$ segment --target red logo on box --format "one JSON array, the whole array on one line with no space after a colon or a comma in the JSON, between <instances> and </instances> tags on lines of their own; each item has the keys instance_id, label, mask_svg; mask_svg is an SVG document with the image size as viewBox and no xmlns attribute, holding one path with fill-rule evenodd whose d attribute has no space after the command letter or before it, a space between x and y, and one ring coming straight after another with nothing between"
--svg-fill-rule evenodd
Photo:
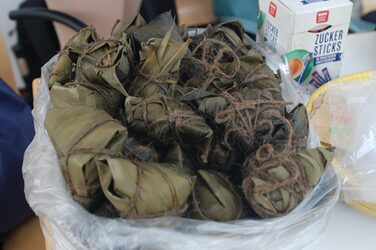
<instances>
[{"instance_id":1,"label":"red logo on box","mask_svg":"<svg viewBox=\"0 0 376 250\"><path fill-rule=\"evenodd\" d=\"M316 19L316 23L326 23L328 21L329 17L329 11L321 11L317 13Z\"/></svg>"},{"instance_id":2,"label":"red logo on box","mask_svg":"<svg viewBox=\"0 0 376 250\"><path fill-rule=\"evenodd\" d=\"M277 10L277 6L272 2L270 2L269 11L270 14L274 17L276 17Z\"/></svg>"}]
</instances>

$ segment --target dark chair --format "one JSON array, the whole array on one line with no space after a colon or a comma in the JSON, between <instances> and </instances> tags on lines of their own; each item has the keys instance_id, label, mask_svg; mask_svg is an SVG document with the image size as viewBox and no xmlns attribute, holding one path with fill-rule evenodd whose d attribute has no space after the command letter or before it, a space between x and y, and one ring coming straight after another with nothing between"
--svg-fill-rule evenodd
<instances>
[{"instance_id":1,"label":"dark chair","mask_svg":"<svg viewBox=\"0 0 376 250\"><path fill-rule=\"evenodd\" d=\"M18 42L12 49L18 60L25 62L21 67L21 71L26 85L26 100L32 106L32 80L40 76L40 70L43 65L61 49L58 40L54 27L51 22L58 22L67 26L76 31L78 31L87 25L83 22L71 16L61 12L47 9L47 7L44 0L27 0L20 5L20 9L9 12L9 18L13 20L17 21L17 26ZM163 2L150 0L143 0L140 11L141 15L148 21L160 14L171 9L172 14L176 16L176 9L174 0L164 0Z\"/></svg>"}]
</instances>

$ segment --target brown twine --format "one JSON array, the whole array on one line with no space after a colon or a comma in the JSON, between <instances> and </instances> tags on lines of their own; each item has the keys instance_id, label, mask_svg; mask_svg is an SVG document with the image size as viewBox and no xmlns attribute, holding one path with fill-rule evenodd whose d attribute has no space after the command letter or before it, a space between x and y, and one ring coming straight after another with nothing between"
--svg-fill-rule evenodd
<instances>
[{"instance_id":1,"label":"brown twine","mask_svg":"<svg viewBox=\"0 0 376 250\"><path fill-rule=\"evenodd\" d=\"M136 162L132 163L135 164L137 169L136 188L135 192L130 200L129 206L128 207L125 211L120 213L120 216L124 218L127 218L134 208L135 210L136 208L136 204L138 200L139 195L141 191L141 181L142 167Z\"/></svg>"},{"instance_id":2,"label":"brown twine","mask_svg":"<svg viewBox=\"0 0 376 250\"><path fill-rule=\"evenodd\" d=\"M115 106L112 100L112 95L111 95L109 90L100 85L98 85L88 82L72 82L64 85L65 87L69 87L73 86L74 87L78 85L81 85L91 90L95 91L103 97L107 107L109 110L113 110L115 107Z\"/></svg>"},{"instance_id":3,"label":"brown twine","mask_svg":"<svg viewBox=\"0 0 376 250\"><path fill-rule=\"evenodd\" d=\"M74 200L80 203L81 204L89 203L89 204L96 200L100 197L101 197L101 194L94 195L91 197L90 198L81 196L77 194L71 194Z\"/></svg>"},{"instance_id":4,"label":"brown twine","mask_svg":"<svg viewBox=\"0 0 376 250\"><path fill-rule=\"evenodd\" d=\"M155 168L156 171L159 172L162 177L167 184L168 185L172 200L172 206L173 210L177 210L178 208L178 204L176 191L172 185L171 182L166 174L158 168Z\"/></svg>"},{"instance_id":5,"label":"brown twine","mask_svg":"<svg viewBox=\"0 0 376 250\"><path fill-rule=\"evenodd\" d=\"M205 120L201 117L188 111L174 111L163 117L162 117L148 124L148 129L153 130L154 127L158 127L160 123L163 123L167 121L172 128L172 129L175 133L175 135L179 135L181 129L184 125L189 124L193 121L203 121Z\"/></svg>"},{"instance_id":6,"label":"brown twine","mask_svg":"<svg viewBox=\"0 0 376 250\"><path fill-rule=\"evenodd\" d=\"M262 205L255 200L252 195L252 182L253 181L248 178L243 181L243 185L242 186L245 193L245 195L247 199L257 213L263 217L274 217L283 215L287 213L293 209L296 205L298 200L300 200L300 199L299 195L290 192L289 199L289 203L288 203L286 208L282 211L278 211L276 207L276 204L274 203L270 193L263 194L261 197L263 197L264 201L268 203L270 208L267 208Z\"/></svg>"},{"instance_id":7,"label":"brown twine","mask_svg":"<svg viewBox=\"0 0 376 250\"><path fill-rule=\"evenodd\" d=\"M264 67L267 66L265 63L260 63L262 64L259 64L250 70L250 72L243 78L241 86L247 83L251 83L259 80L266 79L273 79L273 77L268 74L264 73L258 74L254 74L258 71Z\"/></svg>"},{"instance_id":8,"label":"brown twine","mask_svg":"<svg viewBox=\"0 0 376 250\"><path fill-rule=\"evenodd\" d=\"M249 176L243 180L242 188L248 201L251 203L254 208L265 213L269 216L272 214L273 216L285 214L293 209L298 201L301 200L308 191L306 181L303 175L304 171L301 165L297 163L291 155L287 155L287 156L275 158L272 160L264 163L260 166L251 168L250 171ZM281 213L277 211L270 193L282 188L291 194L289 196L290 201L287 208ZM280 181L270 174L268 170L279 166L283 166L289 173L289 176L286 180ZM254 195L259 195L266 196L266 199L273 210L273 212L254 201ZM255 186L253 184L252 177L261 178L267 182L266 184Z\"/></svg>"},{"instance_id":9,"label":"brown twine","mask_svg":"<svg viewBox=\"0 0 376 250\"><path fill-rule=\"evenodd\" d=\"M166 216L180 216L187 210L188 206L184 206L183 208L179 209L172 209L168 211L160 213L157 213L149 215L135 215L124 217L123 217L120 215L122 218L135 219L149 219L161 217Z\"/></svg>"},{"instance_id":10,"label":"brown twine","mask_svg":"<svg viewBox=\"0 0 376 250\"><path fill-rule=\"evenodd\" d=\"M256 101L246 101L238 103L233 103L232 106L223 111L217 113L216 118L215 116L215 121L217 124L221 124L225 123L230 120L233 120L233 117L236 117L235 113L239 114L240 111L245 110L257 110L258 106L263 105L277 105L286 106L290 104L290 102L282 101L259 100L258 100Z\"/></svg>"},{"instance_id":11,"label":"brown twine","mask_svg":"<svg viewBox=\"0 0 376 250\"><path fill-rule=\"evenodd\" d=\"M199 116L190 110L171 110L171 108L168 104L168 101L166 97L162 96L160 100L162 101L157 103L162 106L163 110L165 111L165 115L158 119L150 121L148 117L148 105L153 103L153 99L145 99L142 103L135 105L132 109L133 114L137 108L141 107L143 111L143 119L148 126L148 131L152 131L154 127L156 127L160 124L164 122L168 122L170 129L175 132L175 136L179 137L180 130L183 126L192 122L193 121L206 121L200 116Z\"/></svg>"},{"instance_id":12,"label":"brown twine","mask_svg":"<svg viewBox=\"0 0 376 250\"><path fill-rule=\"evenodd\" d=\"M125 144L125 148L127 149L127 157L130 159L132 159L140 161L157 161L158 159L156 151L152 148L145 146L141 146L141 145L131 148L126 145ZM149 154L149 155L148 159L145 159L137 155L143 152L145 152Z\"/></svg>"},{"instance_id":13,"label":"brown twine","mask_svg":"<svg viewBox=\"0 0 376 250\"><path fill-rule=\"evenodd\" d=\"M175 88L175 84L167 83L166 82L170 80L177 82L179 77L177 73L175 74L171 74L159 75L153 76L143 72L139 69L136 71L138 72L138 76L146 79L146 81L142 82L141 86L137 86L140 84L134 84L139 82L136 77L136 79L131 85L134 95L139 96L144 96L144 92L146 87L150 86L150 83L158 85L159 89L163 91L166 96L170 95L168 91L168 88L174 89Z\"/></svg>"},{"instance_id":14,"label":"brown twine","mask_svg":"<svg viewBox=\"0 0 376 250\"><path fill-rule=\"evenodd\" d=\"M115 158L124 158L124 156L121 152L110 149L102 148L96 148L88 147L86 148L79 148L72 150L63 150L58 152L58 156L59 158L69 156L80 154L94 154L97 156L109 156Z\"/></svg>"},{"instance_id":15,"label":"brown twine","mask_svg":"<svg viewBox=\"0 0 376 250\"><path fill-rule=\"evenodd\" d=\"M104 119L106 120L98 121L96 122L86 129L72 144L68 149L57 152L58 157L61 158L65 156L67 157L65 159L61 161L62 169L64 175L68 185L70 191L72 195L73 196L77 195L75 188L73 185L69 170L68 169L68 162L71 156L75 154L84 153L104 154L111 153L106 149L82 148L76 148L78 145L83 139L97 128L102 125L111 122L119 123L119 121L112 119Z\"/></svg>"},{"instance_id":16,"label":"brown twine","mask_svg":"<svg viewBox=\"0 0 376 250\"><path fill-rule=\"evenodd\" d=\"M122 49L117 47L116 48L112 48L108 50L100 57L99 58L96 63L95 66L99 68L107 68L117 66L120 62L119 58L121 57L121 53L120 53ZM114 58L115 57L114 61L112 60L112 56L114 52L115 54ZM106 60L107 62L107 63L105 62Z\"/></svg>"},{"instance_id":17,"label":"brown twine","mask_svg":"<svg viewBox=\"0 0 376 250\"><path fill-rule=\"evenodd\" d=\"M88 38L92 38L93 40L94 41L98 39L96 32L94 27L90 25L91 26L88 26L82 29L75 35L69 39L63 49L63 50L70 49L74 49L70 47L72 41L81 35L84 31L89 30L93 31L92 32L91 34L92 36ZM86 42L88 42L87 40Z\"/></svg>"},{"instance_id":18,"label":"brown twine","mask_svg":"<svg viewBox=\"0 0 376 250\"><path fill-rule=\"evenodd\" d=\"M258 120L258 115L263 113L263 112L268 110L273 109L274 112L267 117L270 119L277 119L282 122L287 130L286 137L288 138L284 141L285 147L286 148L282 151L286 151L290 149L292 144L293 133L293 129L291 124L289 120L288 120L280 114L280 112L274 107L268 106L262 108L258 110L255 120L256 125L255 127L255 131L257 127L257 124L261 124L266 122L268 123L270 122L269 126L271 126L269 132L270 134L274 132L275 127L272 122L269 121L271 120L261 119L263 120ZM277 142L273 143L277 145Z\"/></svg>"},{"instance_id":19,"label":"brown twine","mask_svg":"<svg viewBox=\"0 0 376 250\"><path fill-rule=\"evenodd\" d=\"M133 60L133 56L130 52L132 51L129 44L125 41L121 41L121 47L119 44L119 40L113 39L107 39L109 40L102 41L95 43L91 44L87 49L83 51L77 61L77 68L79 72L81 78L89 82L90 82L84 74L83 67L82 69L83 60L88 60L94 66L98 68L108 68L117 67L120 63L120 59L122 55L124 47L125 49L126 47L128 54L126 55L130 56L129 60ZM89 54L105 46L106 51L99 59L94 58ZM110 42L113 41L117 46L109 49L106 48L106 43ZM114 61L112 61L111 55L116 52ZM106 59L112 62L109 64L105 64L104 61Z\"/></svg>"},{"instance_id":20,"label":"brown twine","mask_svg":"<svg viewBox=\"0 0 376 250\"><path fill-rule=\"evenodd\" d=\"M273 145L269 144L265 144L261 146L260 146L258 150L256 152L255 158L258 162L262 163L270 160L273 156Z\"/></svg>"},{"instance_id":21,"label":"brown twine","mask_svg":"<svg viewBox=\"0 0 376 250\"><path fill-rule=\"evenodd\" d=\"M233 50L229 45L223 42L205 37L193 50L191 55L189 59L197 63L202 65L205 71L207 76L208 76L206 80L203 84L206 90L210 84L212 84L213 80L217 78L224 80L233 80L233 79L239 71L241 63L239 58ZM233 71L228 74L223 71L220 67L221 62L223 61L226 53L230 55L233 60L232 62L234 66ZM218 51L214 51L212 56L209 50L215 50L215 45L221 47ZM198 55L200 49L201 51L201 55ZM197 60L196 56L201 57Z\"/></svg>"},{"instance_id":22,"label":"brown twine","mask_svg":"<svg viewBox=\"0 0 376 250\"><path fill-rule=\"evenodd\" d=\"M298 164L294 160L287 157L283 157L283 158L263 163L260 167L251 169L250 176L263 177L261 178L268 181L268 183L254 187L254 193L264 194L269 193L277 189L281 188L285 188L291 192L295 192L292 187L292 184L298 184L300 188L304 193L307 192L307 188L304 186L304 182L301 169ZM281 165L289 172L289 176L286 180L280 181L278 180L267 171Z\"/></svg>"},{"instance_id":23,"label":"brown twine","mask_svg":"<svg viewBox=\"0 0 376 250\"><path fill-rule=\"evenodd\" d=\"M84 72L83 67L83 62L84 58L87 59L91 60L95 62L95 58L91 57L86 54L85 53L84 55L85 51L78 59L76 64L77 70L79 74L80 78L87 82L91 82L89 80L83 72Z\"/></svg>"},{"instance_id":24,"label":"brown twine","mask_svg":"<svg viewBox=\"0 0 376 250\"><path fill-rule=\"evenodd\" d=\"M111 36L115 36L114 35L115 28L119 25L118 24L122 22L120 19L117 19L115 23L112 27L111 31L110 35L111 33Z\"/></svg>"},{"instance_id":25,"label":"brown twine","mask_svg":"<svg viewBox=\"0 0 376 250\"><path fill-rule=\"evenodd\" d=\"M260 127L262 127L266 125L268 128L267 133L262 135L272 135L274 128L274 126L271 120L265 119L264 119L257 121L257 122L255 126L255 130Z\"/></svg>"},{"instance_id":26,"label":"brown twine","mask_svg":"<svg viewBox=\"0 0 376 250\"><path fill-rule=\"evenodd\" d=\"M169 74L161 75L159 74L155 76L153 76L142 71L140 70L142 69L138 69L138 74L144 78L148 80L147 81L144 85L145 85L151 82L153 83L160 84L158 85L166 83L168 80L178 81L179 78L178 74Z\"/></svg>"},{"instance_id":27,"label":"brown twine","mask_svg":"<svg viewBox=\"0 0 376 250\"><path fill-rule=\"evenodd\" d=\"M267 125L268 130L261 136L272 136L275 129L273 121L275 118L279 121L278 125L283 124L286 131L286 140L283 141L275 139L273 143L274 146L280 146L280 152L288 152L291 148L293 132L293 129L289 121L281 115L282 110L290 102L269 100L253 100L245 101L240 94L236 94L232 95L226 92L224 92L220 95L225 98L229 104L228 108L216 114L215 121L218 124L225 124L225 128L224 141L225 145L230 146L229 139L233 134L237 135L237 138L249 138L249 141L256 141L256 134L257 128ZM266 116L265 119L261 117Z\"/></svg>"}]
</instances>

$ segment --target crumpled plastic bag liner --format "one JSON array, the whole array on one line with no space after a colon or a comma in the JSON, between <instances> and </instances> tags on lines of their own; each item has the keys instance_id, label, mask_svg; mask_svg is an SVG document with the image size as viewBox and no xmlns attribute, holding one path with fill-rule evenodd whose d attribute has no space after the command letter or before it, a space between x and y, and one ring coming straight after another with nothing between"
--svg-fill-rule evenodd
<instances>
[{"instance_id":1,"label":"crumpled plastic bag liner","mask_svg":"<svg viewBox=\"0 0 376 250\"><path fill-rule=\"evenodd\" d=\"M341 189L342 193L341 198L347 202L357 201L376 202L376 118L374 111L376 104L375 94L376 90L376 71L369 73L369 79L360 79L342 84L333 84L328 90L328 99L330 106L330 127L332 143L335 148L336 158L336 169L341 179Z\"/></svg>"},{"instance_id":2,"label":"crumpled plastic bag liner","mask_svg":"<svg viewBox=\"0 0 376 250\"><path fill-rule=\"evenodd\" d=\"M33 113L36 133L35 137L25 154L23 171L27 201L40 219L43 232L49 246L55 249L151 249L155 250L200 249L280 249L314 249L318 243L320 234L325 230L330 210L338 199L339 190L337 177L332 167L327 169L318 184L298 207L289 214L279 218L259 220L241 220L224 223L205 221L176 217L168 217L134 220L102 218L90 213L73 200L69 193L60 168L56 152L44 126L44 120L50 104L50 99L47 81L57 57L56 56L42 68L42 77L40 86L35 100ZM310 146L313 141L318 141L317 136L313 136Z\"/></svg>"}]
</instances>

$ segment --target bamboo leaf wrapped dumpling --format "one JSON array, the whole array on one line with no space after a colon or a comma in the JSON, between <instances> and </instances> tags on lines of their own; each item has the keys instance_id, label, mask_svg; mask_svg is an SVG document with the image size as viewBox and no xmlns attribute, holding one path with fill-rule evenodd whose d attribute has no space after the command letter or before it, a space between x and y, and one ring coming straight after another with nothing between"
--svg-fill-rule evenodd
<instances>
[{"instance_id":1,"label":"bamboo leaf wrapped dumpling","mask_svg":"<svg viewBox=\"0 0 376 250\"><path fill-rule=\"evenodd\" d=\"M266 104L260 107L257 111L254 129L255 133L255 137L257 141L260 145L265 144L273 144L276 151L282 152L286 152L291 149L293 129L289 121L284 117L283 113L286 103L282 103L278 104Z\"/></svg>"},{"instance_id":2,"label":"bamboo leaf wrapped dumpling","mask_svg":"<svg viewBox=\"0 0 376 250\"><path fill-rule=\"evenodd\" d=\"M173 25L171 28L163 38L156 38L150 39L147 43L142 46L142 50L140 52L141 61L143 62L138 74L130 86L129 91L133 96L150 97L156 94L163 95L170 95L174 90L174 86L177 82L179 77L178 76L181 59L187 54L189 41L183 42L179 42L172 39Z\"/></svg>"},{"instance_id":3,"label":"bamboo leaf wrapped dumpling","mask_svg":"<svg viewBox=\"0 0 376 250\"><path fill-rule=\"evenodd\" d=\"M76 63L79 56L93 43L98 41L99 39L94 28L90 26L82 29L68 41L63 50L60 54L48 81L49 87L56 83L60 83L62 85L75 79L76 69Z\"/></svg>"},{"instance_id":4,"label":"bamboo leaf wrapped dumpling","mask_svg":"<svg viewBox=\"0 0 376 250\"><path fill-rule=\"evenodd\" d=\"M105 111L113 117L117 114L117 109L124 100L124 96L120 92L115 89L106 87L102 85L87 83L89 82L71 82L67 83L63 86L57 83L52 86L50 92L52 106L56 108L61 108L79 106L83 106L101 109Z\"/></svg>"},{"instance_id":5,"label":"bamboo leaf wrapped dumpling","mask_svg":"<svg viewBox=\"0 0 376 250\"><path fill-rule=\"evenodd\" d=\"M127 36L129 36L133 31L142 27L146 25L147 24L143 17L139 14L137 14L137 15L131 22L127 22L121 21L118 23L116 23L113 29L112 35L115 37L120 38L124 36L124 34Z\"/></svg>"},{"instance_id":6,"label":"bamboo leaf wrapped dumpling","mask_svg":"<svg viewBox=\"0 0 376 250\"><path fill-rule=\"evenodd\" d=\"M217 25L213 27L209 27L207 30L208 37L215 40L222 41L229 45L233 50L237 52L238 55L242 55L248 52L249 47L243 42L244 36L244 29L240 22L236 21L230 21L228 22L222 23Z\"/></svg>"},{"instance_id":7,"label":"bamboo leaf wrapped dumpling","mask_svg":"<svg viewBox=\"0 0 376 250\"><path fill-rule=\"evenodd\" d=\"M246 157L252 153L259 146L263 144L273 143L278 144L281 151L285 151L290 149L292 132L291 126L288 120L283 116L284 112L284 108L287 104L286 102L269 100L253 100L247 101L237 95L231 95L227 93L221 94L228 101L228 107L224 110L217 113L215 117L215 123L223 127L224 129L224 140L230 143L244 153Z\"/></svg>"},{"instance_id":8,"label":"bamboo leaf wrapped dumpling","mask_svg":"<svg viewBox=\"0 0 376 250\"><path fill-rule=\"evenodd\" d=\"M162 143L172 143L177 142L183 146L190 146L194 148L198 148L199 154L202 161L206 162L207 160L209 145L212 139L213 131L206 123L205 119L201 116L192 111L190 107L182 103L167 98L155 96L147 99L135 97L127 97L125 103L125 111L127 120L127 124L130 130L140 134L147 135L151 138Z\"/></svg>"},{"instance_id":9,"label":"bamboo leaf wrapped dumpling","mask_svg":"<svg viewBox=\"0 0 376 250\"><path fill-rule=\"evenodd\" d=\"M82 79L92 83L99 84L109 85L126 96L128 95L123 85L128 79L133 60L133 53L128 42L124 39L107 39L93 43L78 60L77 67L79 75Z\"/></svg>"},{"instance_id":10,"label":"bamboo leaf wrapped dumpling","mask_svg":"<svg viewBox=\"0 0 376 250\"><path fill-rule=\"evenodd\" d=\"M248 165L250 167L248 178L246 175L243 181L242 186L244 194L248 202L256 213L262 218L270 218L285 215L295 208L304 197L308 191L308 188L304 181L303 173L301 168L294 160L284 157L283 158L271 160L263 163L262 164L253 162L252 166Z\"/></svg>"},{"instance_id":11,"label":"bamboo leaf wrapped dumpling","mask_svg":"<svg viewBox=\"0 0 376 250\"><path fill-rule=\"evenodd\" d=\"M156 163L131 161L119 158L108 158L97 161L97 165L101 186L106 197L116 209L120 217L125 218L152 218L152 217L181 215L187 207L186 202L191 193L194 177L181 172L165 164Z\"/></svg>"},{"instance_id":12,"label":"bamboo leaf wrapped dumpling","mask_svg":"<svg viewBox=\"0 0 376 250\"><path fill-rule=\"evenodd\" d=\"M57 108L50 108L46 116L45 125L57 153L64 176L74 200L75 200L89 210L98 203L103 195L100 189L99 181L95 162L96 155L120 155L124 145L124 138L127 134L127 129L121 125L118 121L113 119L104 111L98 109L80 106L75 107Z\"/></svg>"},{"instance_id":13,"label":"bamboo leaf wrapped dumpling","mask_svg":"<svg viewBox=\"0 0 376 250\"><path fill-rule=\"evenodd\" d=\"M163 154L161 158L161 162L166 163L180 170L192 175L194 174L194 166L191 160L188 155L184 152L183 148L179 145L179 144L175 143L174 144L168 145L164 151L163 149Z\"/></svg>"},{"instance_id":14,"label":"bamboo leaf wrapped dumpling","mask_svg":"<svg viewBox=\"0 0 376 250\"><path fill-rule=\"evenodd\" d=\"M175 24L175 20L172 16L171 12L167 11L159 15L152 20L148 23L146 23L143 17L139 13L131 23L121 23L114 33L114 37L121 37L125 34L128 36L132 36L136 39L138 43L146 43L149 39L156 38L163 38L169 31L172 26L172 31L171 38L178 42L183 42L182 36L178 26Z\"/></svg>"},{"instance_id":15,"label":"bamboo leaf wrapped dumpling","mask_svg":"<svg viewBox=\"0 0 376 250\"><path fill-rule=\"evenodd\" d=\"M228 45L232 49L237 52L238 55L241 55L247 52L248 46L243 42L244 36L244 29L241 24L237 21L231 21L223 23L213 26L209 25L203 33L192 37L193 42L190 47L191 50L194 50L203 40L207 38L219 41L224 43Z\"/></svg>"},{"instance_id":16,"label":"bamboo leaf wrapped dumpling","mask_svg":"<svg viewBox=\"0 0 376 250\"><path fill-rule=\"evenodd\" d=\"M236 188L227 178L218 172L212 171L198 170L198 178L195 183L192 194L192 202L193 210L190 216L201 219L220 221L226 221L239 219L243 214L243 204L240 195L237 193Z\"/></svg>"},{"instance_id":17,"label":"bamboo leaf wrapped dumpling","mask_svg":"<svg viewBox=\"0 0 376 250\"><path fill-rule=\"evenodd\" d=\"M306 181L309 188L313 188L319 181L321 177L325 170L332 161L334 154L326 149L320 148L314 149L308 149L301 151L296 154L297 159L301 164L303 168Z\"/></svg>"},{"instance_id":18,"label":"bamboo leaf wrapped dumpling","mask_svg":"<svg viewBox=\"0 0 376 250\"><path fill-rule=\"evenodd\" d=\"M182 37L179 31L179 29L175 22L174 18L172 16L171 12L167 11L159 15L152 20L148 23L139 27L139 28L133 30L133 34L136 39L140 42L146 43L149 39L156 38L163 38L171 29L171 39L172 39L178 42L183 42Z\"/></svg>"},{"instance_id":19,"label":"bamboo leaf wrapped dumpling","mask_svg":"<svg viewBox=\"0 0 376 250\"><path fill-rule=\"evenodd\" d=\"M129 133L128 134L125 139L124 154L124 155L127 159L134 160L143 161L158 162L160 157L160 156L154 146L150 142L146 140L142 140L133 136Z\"/></svg>"},{"instance_id":20,"label":"bamboo leaf wrapped dumpling","mask_svg":"<svg viewBox=\"0 0 376 250\"><path fill-rule=\"evenodd\" d=\"M305 150L298 153L291 153L287 155L273 155L273 146L269 144L261 147L256 154L255 158L248 161L244 167L243 172L244 181L242 185L243 191L249 203L257 214L263 218L277 217L287 214L292 210L303 200L306 195L319 181L324 171L332 159L333 154L326 150L321 148Z\"/></svg>"},{"instance_id":21,"label":"bamboo leaf wrapped dumpling","mask_svg":"<svg viewBox=\"0 0 376 250\"><path fill-rule=\"evenodd\" d=\"M292 143L293 149L298 150L302 150L306 148L307 144L308 137L309 131L309 123L307 111L304 105L300 104L294 108L291 112L286 115L286 118L289 120L292 127L293 134L292 135Z\"/></svg>"},{"instance_id":22,"label":"bamboo leaf wrapped dumpling","mask_svg":"<svg viewBox=\"0 0 376 250\"><path fill-rule=\"evenodd\" d=\"M76 54L76 58L71 58L77 60L79 55L83 53L91 44L96 42L100 40L99 36L97 35L96 31L93 26L89 26L82 29L68 41L64 48L64 49L68 49L72 54Z\"/></svg>"},{"instance_id":23,"label":"bamboo leaf wrapped dumpling","mask_svg":"<svg viewBox=\"0 0 376 250\"><path fill-rule=\"evenodd\" d=\"M239 67L237 73L234 77L238 84L239 90L246 87L250 89L259 90L271 90L274 92L276 91L280 94L273 93L274 100L282 100L281 88L280 84L282 80L277 76L274 73L266 63L264 58L260 51L254 48L250 48L245 55L239 57ZM221 69L225 72L230 73L235 71L237 66L232 63L225 63L220 64Z\"/></svg>"},{"instance_id":24,"label":"bamboo leaf wrapped dumpling","mask_svg":"<svg viewBox=\"0 0 376 250\"><path fill-rule=\"evenodd\" d=\"M73 62L69 55L69 51L67 50L63 50L59 55L57 61L51 74L50 75L48 83L49 87L52 87L55 83L65 84L65 83L73 80L75 76Z\"/></svg>"}]
</instances>

